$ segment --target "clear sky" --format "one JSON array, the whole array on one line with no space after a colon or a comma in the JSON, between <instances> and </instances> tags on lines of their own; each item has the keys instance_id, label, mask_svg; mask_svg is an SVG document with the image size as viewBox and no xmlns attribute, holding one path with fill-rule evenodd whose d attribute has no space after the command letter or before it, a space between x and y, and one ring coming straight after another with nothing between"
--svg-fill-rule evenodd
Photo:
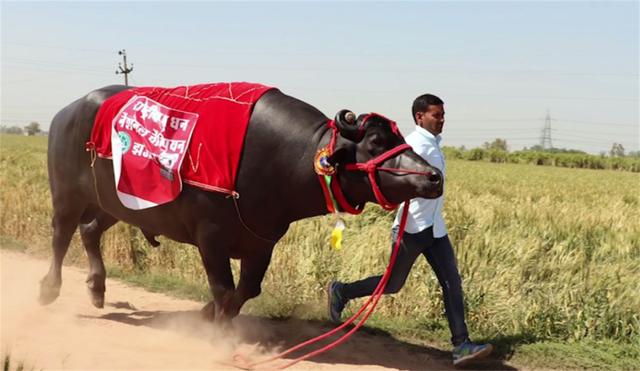
<instances>
[{"instance_id":1,"label":"clear sky","mask_svg":"<svg viewBox=\"0 0 640 371\"><path fill-rule=\"evenodd\" d=\"M640 151L639 74L639 2L518 2L173 2L1 2L1 124L11 126L36 121L46 130L53 115L66 104L100 86L123 82L123 76L114 74L121 57L116 52L124 48L134 67L129 84L166 86L225 81L253 81L274 86L315 106L331 118L342 107L361 112L378 112L398 121L403 133L408 134L414 126L409 109L415 96L429 92L442 97L448 115L443 135L443 145L474 147L498 137L506 139L511 151L538 144L548 111L551 117L553 146L578 149L594 153L609 150L614 142L622 143L627 151Z\"/></svg>"}]
</instances>

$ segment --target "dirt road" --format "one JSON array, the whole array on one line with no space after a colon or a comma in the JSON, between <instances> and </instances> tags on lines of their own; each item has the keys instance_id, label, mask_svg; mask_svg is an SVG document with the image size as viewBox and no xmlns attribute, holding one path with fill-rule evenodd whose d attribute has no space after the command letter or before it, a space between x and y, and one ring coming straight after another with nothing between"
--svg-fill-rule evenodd
<instances>
[{"instance_id":1,"label":"dirt road","mask_svg":"<svg viewBox=\"0 0 640 371\"><path fill-rule=\"evenodd\" d=\"M202 303L178 299L132 287L115 280L107 280L107 293L105 309L96 309L90 303L84 283L86 272L72 267L64 267L61 296L50 306L40 306L37 302L39 279L47 272L48 262L2 249L0 253L1 261L1 344L3 353L10 353L12 361L24 362L27 367L38 369L238 369L227 365L237 352L251 360L259 360L330 329L330 324L297 320L278 321L243 315L235 319L233 333L227 333L200 319L199 313ZM386 336L369 334L361 331L336 349L305 362L297 364L293 369L451 369L450 354L435 349L415 346ZM273 363L271 368L284 364L286 360Z\"/></svg>"}]
</instances>

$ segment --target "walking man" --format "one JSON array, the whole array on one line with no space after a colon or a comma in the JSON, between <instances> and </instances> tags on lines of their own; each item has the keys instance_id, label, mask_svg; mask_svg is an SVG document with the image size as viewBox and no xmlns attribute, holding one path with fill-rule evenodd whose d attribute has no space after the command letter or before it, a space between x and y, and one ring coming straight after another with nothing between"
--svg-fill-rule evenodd
<instances>
[{"instance_id":1,"label":"walking man","mask_svg":"<svg viewBox=\"0 0 640 371\"><path fill-rule=\"evenodd\" d=\"M493 348L491 344L477 344L470 341L464 317L463 293L455 256L448 236L446 227L442 214L444 195L436 199L415 198L410 201L407 223L396 261L384 293L396 293L402 288L415 261L419 255L423 255L432 267L442 288L445 311L452 337L454 365L462 365L490 354ZM418 154L430 164L445 173L445 160L439 145L445 120L444 102L439 98L430 94L424 94L413 100L412 113L416 126L414 131L406 137L406 141L413 149ZM331 281L328 286L329 312L330 318L336 322L341 322L341 314L348 301L352 299L371 295L383 276L379 275L350 283ZM392 229L392 241L395 241L398 232L402 208L397 213Z\"/></svg>"}]
</instances>

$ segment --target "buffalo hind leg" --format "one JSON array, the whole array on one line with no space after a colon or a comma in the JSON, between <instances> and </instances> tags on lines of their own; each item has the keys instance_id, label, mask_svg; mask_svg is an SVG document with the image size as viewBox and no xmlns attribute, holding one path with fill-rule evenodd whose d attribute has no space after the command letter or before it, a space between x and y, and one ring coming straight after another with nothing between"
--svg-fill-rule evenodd
<instances>
[{"instance_id":1,"label":"buffalo hind leg","mask_svg":"<svg viewBox=\"0 0 640 371\"><path fill-rule=\"evenodd\" d=\"M236 316L246 301L257 296L261 293L261 284L270 262L273 249L271 245L268 249L256 251L254 255L242 259L240 277L233 299L227 303L226 313L232 318Z\"/></svg>"},{"instance_id":2,"label":"buffalo hind leg","mask_svg":"<svg viewBox=\"0 0 640 371\"><path fill-rule=\"evenodd\" d=\"M55 300L59 295L62 281L61 274L62 263L67 252L72 237L79 222L82 213L82 209L63 207L54 207L54 215L52 221L53 232L52 243L53 254L51 264L48 273L40 282L40 291L39 302L43 305L49 304Z\"/></svg>"},{"instance_id":3,"label":"buffalo hind leg","mask_svg":"<svg viewBox=\"0 0 640 371\"><path fill-rule=\"evenodd\" d=\"M98 308L102 308L104 305L106 273L100 248L100 242L102 234L109 228L114 225L118 220L101 210L94 213L95 217L90 222L80 224L79 228L81 237L89 262L89 272L86 281L92 304Z\"/></svg>"}]
</instances>

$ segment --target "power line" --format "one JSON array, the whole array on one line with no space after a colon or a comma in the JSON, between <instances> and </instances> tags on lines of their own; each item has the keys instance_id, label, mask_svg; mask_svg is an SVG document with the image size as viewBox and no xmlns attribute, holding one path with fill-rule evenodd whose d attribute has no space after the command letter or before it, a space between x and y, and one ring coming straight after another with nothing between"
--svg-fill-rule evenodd
<instances>
[{"instance_id":1,"label":"power line","mask_svg":"<svg viewBox=\"0 0 640 371\"><path fill-rule=\"evenodd\" d=\"M521 68L517 69L509 68L505 69L487 68L480 68L454 67L433 64L429 66L431 72L435 70L441 73L463 73L484 74L488 73L507 74L521 74L527 76L532 74L547 75L574 76L608 76L639 77L638 71L620 71L608 70L588 71L566 70L547 70L536 68ZM276 56L289 55L314 57L314 52L310 51L293 51L284 49L280 50L276 49L238 49L232 50L228 49L207 49L215 53L220 53L236 55L243 55L250 54ZM30 43L10 42L4 42L4 44L36 48L50 48L70 51L87 52L110 54L111 52L105 49L79 48L71 48L67 46L51 45L39 45ZM346 51L341 51L341 56L364 57L377 57L379 53L374 51L359 51L348 50ZM188 67L194 67L211 68L211 65L206 65L175 63L155 63L152 65L161 66ZM189 48L173 48L167 52L175 54L193 53L193 49ZM421 66L402 66L402 70L412 72L426 70L422 64ZM152 48L139 47L138 49L151 52L157 52Z\"/></svg>"},{"instance_id":2,"label":"power line","mask_svg":"<svg viewBox=\"0 0 640 371\"><path fill-rule=\"evenodd\" d=\"M562 121L576 123L595 125L607 125L624 126L640 128L640 123L634 125L634 124L621 123L605 122L580 121L578 120L558 119L555 120L558 121Z\"/></svg>"},{"instance_id":3,"label":"power line","mask_svg":"<svg viewBox=\"0 0 640 371\"><path fill-rule=\"evenodd\" d=\"M75 48L64 47L62 46L44 45L37 45L25 43L5 42L4 44L20 46L35 48L45 48L65 50L70 51L91 52L98 53L111 54L111 51L104 49L100 50L100 49Z\"/></svg>"},{"instance_id":4,"label":"power line","mask_svg":"<svg viewBox=\"0 0 640 371\"><path fill-rule=\"evenodd\" d=\"M54 71L61 70L67 72L83 72L104 73L108 70L105 68L93 68L81 66L71 66L67 64L49 64L47 65L39 63L27 62L10 62L6 63L3 63L3 66L7 66L18 67L25 69L32 69L49 71L53 70Z\"/></svg>"}]
</instances>

